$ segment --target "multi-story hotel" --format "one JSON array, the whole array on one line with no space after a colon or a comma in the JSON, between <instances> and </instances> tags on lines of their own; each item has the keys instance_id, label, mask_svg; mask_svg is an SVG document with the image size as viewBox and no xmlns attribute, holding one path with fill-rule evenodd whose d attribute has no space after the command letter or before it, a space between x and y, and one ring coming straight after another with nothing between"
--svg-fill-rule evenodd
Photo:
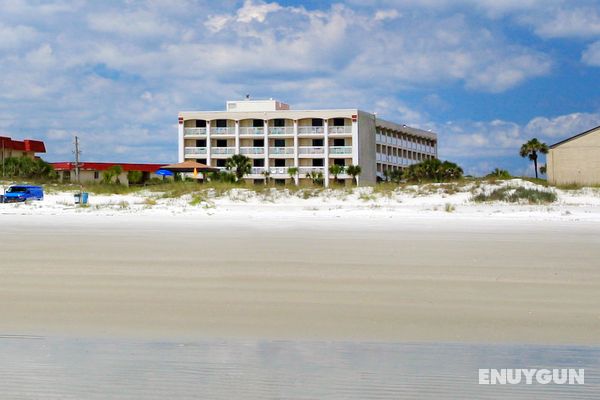
<instances>
[{"instance_id":1,"label":"multi-story hotel","mask_svg":"<svg viewBox=\"0 0 600 400\"><path fill-rule=\"evenodd\" d=\"M334 178L328 170L331 165L359 165L362 171L359 177L360 184L368 184L384 177L386 171L404 168L424 160L437 157L437 134L382 120L375 115L356 109L308 110L291 110L288 105L274 100L227 101L226 111L188 111L179 113L179 161L192 160L211 166L225 168L226 159L235 154L242 154L252 159L253 167L247 178L256 182L264 180L266 175L281 183L290 180L304 180L312 172L321 172L326 186ZM292 177L288 172L289 167L298 167L298 174ZM343 173L338 179L349 181L352 177Z\"/></svg>"}]
</instances>

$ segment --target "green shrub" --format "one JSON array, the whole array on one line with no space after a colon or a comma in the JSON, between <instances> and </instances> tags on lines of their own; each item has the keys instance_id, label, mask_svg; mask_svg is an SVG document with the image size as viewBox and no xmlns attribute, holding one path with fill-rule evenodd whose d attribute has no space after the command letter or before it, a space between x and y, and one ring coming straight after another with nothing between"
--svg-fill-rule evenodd
<instances>
[{"instance_id":1,"label":"green shrub","mask_svg":"<svg viewBox=\"0 0 600 400\"><path fill-rule=\"evenodd\" d=\"M52 166L43 160L38 158L20 157L9 157L4 160L3 164L0 164L0 175L3 175L8 178L15 178L38 179L44 180L49 179L53 180L57 178L57 175Z\"/></svg>"},{"instance_id":2,"label":"green shrub","mask_svg":"<svg viewBox=\"0 0 600 400\"><path fill-rule=\"evenodd\" d=\"M448 161L443 162L438 159L430 159L410 166L406 169L405 174L406 179L413 182L433 181L434 182L446 182L461 179L463 174L463 169L455 163Z\"/></svg>"},{"instance_id":3,"label":"green shrub","mask_svg":"<svg viewBox=\"0 0 600 400\"><path fill-rule=\"evenodd\" d=\"M143 181L143 173L140 171L128 171L127 176L129 184L141 184Z\"/></svg>"},{"instance_id":4,"label":"green shrub","mask_svg":"<svg viewBox=\"0 0 600 400\"><path fill-rule=\"evenodd\" d=\"M486 176L486 178L492 178L504 180L511 179L512 177L510 173L506 170L495 168L491 173Z\"/></svg>"},{"instance_id":5,"label":"green shrub","mask_svg":"<svg viewBox=\"0 0 600 400\"><path fill-rule=\"evenodd\" d=\"M531 189L520 187L517 188L505 187L503 188L498 188L487 194L481 193L473 197L474 202L486 202L501 201L513 203L520 203L524 202L530 204L547 204L555 202L557 199L555 192L536 189Z\"/></svg>"}]
</instances>

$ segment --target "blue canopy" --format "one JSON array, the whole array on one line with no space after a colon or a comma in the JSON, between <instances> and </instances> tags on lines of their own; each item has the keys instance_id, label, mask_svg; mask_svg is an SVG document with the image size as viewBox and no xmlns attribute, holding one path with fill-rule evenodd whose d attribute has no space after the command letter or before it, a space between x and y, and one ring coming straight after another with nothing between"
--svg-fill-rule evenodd
<instances>
[{"instance_id":1,"label":"blue canopy","mask_svg":"<svg viewBox=\"0 0 600 400\"><path fill-rule=\"evenodd\" d=\"M172 176L174 175L173 172L164 169L160 169L155 172L156 175L165 176Z\"/></svg>"}]
</instances>

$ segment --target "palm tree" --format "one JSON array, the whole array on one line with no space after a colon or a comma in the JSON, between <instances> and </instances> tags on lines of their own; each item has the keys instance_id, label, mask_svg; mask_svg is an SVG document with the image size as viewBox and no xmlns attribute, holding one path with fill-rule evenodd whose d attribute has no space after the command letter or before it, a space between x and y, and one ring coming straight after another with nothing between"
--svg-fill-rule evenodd
<instances>
[{"instance_id":1,"label":"palm tree","mask_svg":"<svg viewBox=\"0 0 600 400\"><path fill-rule=\"evenodd\" d=\"M265 178L265 185L269 184L271 172L269 171L268 166L262 173L262 174Z\"/></svg>"},{"instance_id":2,"label":"palm tree","mask_svg":"<svg viewBox=\"0 0 600 400\"><path fill-rule=\"evenodd\" d=\"M237 182L241 181L245 175L251 172L252 165L251 160L247 157L243 155L239 154L235 154L226 161L226 168L230 170L234 170Z\"/></svg>"},{"instance_id":3,"label":"palm tree","mask_svg":"<svg viewBox=\"0 0 600 400\"><path fill-rule=\"evenodd\" d=\"M352 176L353 179L356 183L358 186L358 176L361 174L362 170L360 166L358 165L349 165L346 170L347 173Z\"/></svg>"},{"instance_id":4,"label":"palm tree","mask_svg":"<svg viewBox=\"0 0 600 400\"><path fill-rule=\"evenodd\" d=\"M333 175L336 182L338 181L338 176L343 173L345 172L345 167L341 165L335 164L334 164L329 167L329 173Z\"/></svg>"},{"instance_id":5,"label":"palm tree","mask_svg":"<svg viewBox=\"0 0 600 400\"><path fill-rule=\"evenodd\" d=\"M296 179L295 179L298 174L299 170L298 167L289 167L287 171L291 179L296 183Z\"/></svg>"},{"instance_id":6,"label":"palm tree","mask_svg":"<svg viewBox=\"0 0 600 400\"><path fill-rule=\"evenodd\" d=\"M396 170L392 170L389 174L389 178L392 182L399 183L400 183L401 180L403 176L403 170L401 169L394 169Z\"/></svg>"},{"instance_id":7,"label":"palm tree","mask_svg":"<svg viewBox=\"0 0 600 400\"><path fill-rule=\"evenodd\" d=\"M538 178L538 153L544 154L548 154L548 144L540 142L537 138L533 138L527 142L522 145L520 149L520 156L524 158L527 157L534 162L535 177Z\"/></svg>"},{"instance_id":8,"label":"palm tree","mask_svg":"<svg viewBox=\"0 0 600 400\"><path fill-rule=\"evenodd\" d=\"M545 164L539 167L539 169L540 173L544 175L547 174L547 164Z\"/></svg>"}]
</instances>

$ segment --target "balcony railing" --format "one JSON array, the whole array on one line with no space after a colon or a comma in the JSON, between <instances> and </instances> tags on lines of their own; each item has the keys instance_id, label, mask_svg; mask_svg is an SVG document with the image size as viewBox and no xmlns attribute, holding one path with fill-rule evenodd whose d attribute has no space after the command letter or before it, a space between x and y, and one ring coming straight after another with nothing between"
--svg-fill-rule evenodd
<instances>
[{"instance_id":1,"label":"balcony railing","mask_svg":"<svg viewBox=\"0 0 600 400\"><path fill-rule=\"evenodd\" d=\"M303 146L299 147L299 154L302 155L320 155L324 154L324 147L320 146Z\"/></svg>"},{"instance_id":2,"label":"balcony railing","mask_svg":"<svg viewBox=\"0 0 600 400\"><path fill-rule=\"evenodd\" d=\"M255 155L260 154L264 154L264 147L240 147L240 154L246 155L250 155L254 154Z\"/></svg>"},{"instance_id":3,"label":"balcony railing","mask_svg":"<svg viewBox=\"0 0 600 400\"><path fill-rule=\"evenodd\" d=\"M214 155L231 155L235 154L235 147L214 147L211 149L211 153Z\"/></svg>"},{"instance_id":4,"label":"balcony railing","mask_svg":"<svg viewBox=\"0 0 600 400\"><path fill-rule=\"evenodd\" d=\"M333 155L347 155L352 154L352 146L333 146L329 148L329 153Z\"/></svg>"},{"instance_id":5,"label":"balcony railing","mask_svg":"<svg viewBox=\"0 0 600 400\"><path fill-rule=\"evenodd\" d=\"M210 131L212 136L213 135L234 135L235 133L235 128L233 127L211 127Z\"/></svg>"},{"instance_id":6,"label":"balcony railing","mask_svg":"<svg viewBox=\"0 0 600 400\"><path fill-rule=\"evenodd\" d=\"M350 126L329 126L327 131L331 134L351 134L352 132L352 127Z\"/></svg>"},{"instance_id":7,"label":"balcony railing","mask_svg":"<svg viewBox=\"0 0 600 400\"><path fill-rule=\"evenodd\" d=\"M262 127L241 127L239 128L240 132L240 135L254 135L252 136L264 135L264 128Z\"/></svg>"},{"instance_id":8,"label":"balcony railing","mask_svg":"<svg viewBox=\"0 0 600 400\"><path fill-rule=\"evenodd\" d=\"M207 153L207 148L205 147L185 147L185 154L186 156L191 155L206 155Z\"/></svg>"},{"instance_id":9,"label":"balcony railing","mask_svg":"<svg viewBox=\"0 0 600 400\"><path fill-rule=\"evenodd\" d=\"M299 174L302 177L307 174L314 172L319 172L324 173L324 167L300 167L298 168Z\"/></svg>"},{"instance_id":10,"label":"balcony railing","mask_svg":"<svg viewBox=\"0 0 600 400\"><path fill-rule=\"evenodd\" d=\"M269 131L268 129L269 134L278 135L291 135L295 132L293 127L269 127Z\"/></svg>"},{"instance_id":11,"label":"balcony railing","mask_svg":"<svg viewBox=\"0 0 600 400\"><path fill-rule=\"evenodd\" d=\"M287 172L289 167L270 167L269 170L271 174L288 174L288 172Z\"/></svg>"},{"instance_id":12,"label":"balcony railing","mask_svg":"<svg viewBox=\"0 0 600 400\"><path fill-rule=\"evenodd\" d=\"M320 126L299 126L298 128L298 132L300 135L307 134L323 134L324 132L324 127Z\"/></svg>"},{"instance_id":13,"label":"balcony railing","mask_svg":"<svg viewBox=\"0 0 600 400\"><path fill-rule=\"evenodd\" d=\"M264 167L252 167L250 173L253 175L259 175L264 173L265 169Z\"/></svg>"},{"instance_id":14,"label":"balcony railing","mask_svg":"<svg viewBox=\"0 0 600 400\"><path fill-rule=\"evenodd\" d=\"M184 128L184 137L206 135L207 131L207 129L203 127L193 127L191 128Z\"/></svg>"},{"instance_id":15,"label":"balcony railing","mask_svg":"<svg viewBox=\"0 0 600 400\"><path fill-rule=\"evenodd\" d=\"M294 153L294 147L269 147L269 154L278 155L293 155Z\"/></svg>"}]
</instances>

